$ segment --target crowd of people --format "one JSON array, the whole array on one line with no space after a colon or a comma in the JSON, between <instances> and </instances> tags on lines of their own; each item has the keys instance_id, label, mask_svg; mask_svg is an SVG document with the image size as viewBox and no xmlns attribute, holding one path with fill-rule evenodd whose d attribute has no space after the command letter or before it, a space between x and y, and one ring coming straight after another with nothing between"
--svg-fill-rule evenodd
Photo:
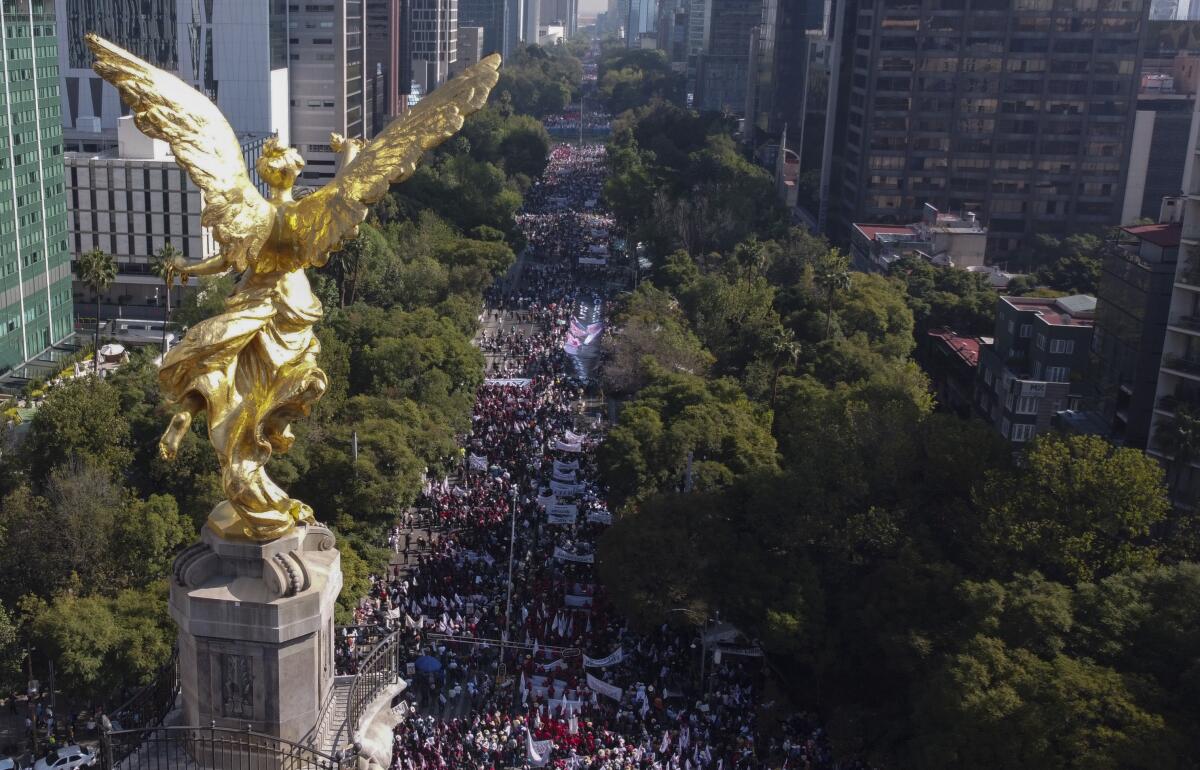
<instances>
[{"instance_id":1,"label":"crowd of people","mask_svg":"<svg viewBox=\"0 0 1200 770\"><path fill-rule=\"evenodd\" d=\"M595 573L596 541L612 521L592 454L602 435L601 419L585 411L586 368L578 365L580 335L600 335L605 296L577 256L607 237L604 213L578 206L597 197L603 177L603 148L558 146L544 178L534 187L521 218L532 246L520 281L504 294L490 293L485 318L499 322L479 343L493 361L490 376L479 389L460 471L450 478L428 480L417 514L404 523L425 528L415 558L376 578L358 610L355 629L343 629L338 658L341 673L352 673L363 648L384 634L397 630L408 641L410 717L396 726L393 767L397 770L483 769L543 766L576 770L810 768L850 767L833 763L823 731L807 716L771 717L760 701L766 672L755 654L710 655L716 642L687 625L663 624L649 633L634 632L611 605ZM397 529L390 537L392 548L409 552L410 537Z\"/></svg>"}]
</instances>

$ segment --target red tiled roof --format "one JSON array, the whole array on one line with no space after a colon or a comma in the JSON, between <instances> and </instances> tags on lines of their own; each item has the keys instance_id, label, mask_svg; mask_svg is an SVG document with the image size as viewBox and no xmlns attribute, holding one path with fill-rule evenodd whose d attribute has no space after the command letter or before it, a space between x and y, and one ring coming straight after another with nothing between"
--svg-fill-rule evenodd
<instances>
[{"instance_id":1,"label":"red tiled roof","mask_svg":"<svg viewBox=\"0 0 1200 770\"><path fill-rule=\"evenodd\" d=\"M949 329L936 329L928 332L929 336L938 339L968 365L973 367L978 364L980 351L980 342L978 338L961 336Z\"/></svg>"},{"instance_id":2,"label":"red tiled roof","mask_svg":"<svg viewBox=\"0 0 1200 770\"><path fill-rule=\"evenodd\" d=\"M906 226L880 225L860 224L853 225L858 229L870 240L874 241L878 235L885 234L914 234L915 232L912 227Z\"/></svg>"},{"instance_id":3,"label":"red tiled roof","mask_svg":"<svg viewBox=\"0 0 1200 770\"><path fill-rule=\"evenodd\" d=\"M1156 224L1122 227L1123 231L1143 240L1164 248L1178 247L1180 244L1182 227L1180 223L1167 223L1163 224Z\"/></svg>"}]
</instances>

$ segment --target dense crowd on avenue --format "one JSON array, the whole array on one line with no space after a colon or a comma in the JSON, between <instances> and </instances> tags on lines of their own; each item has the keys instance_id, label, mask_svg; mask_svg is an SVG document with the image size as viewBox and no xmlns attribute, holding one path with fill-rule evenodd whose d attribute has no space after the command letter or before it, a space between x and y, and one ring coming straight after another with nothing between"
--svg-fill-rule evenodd
<instances>
[{"instance_id":1,"label":"dense crowd on avenue","mask_svg":"<svg viewBox=\"0 0 1200 770\"><path fill-rule=\"evenodd\" d=\"M603 330L604 298L579 258L608 237L607 218L592 205L602 181L603 147L556 147L545 177L532 192L521 220L531 242L520 283L490 295L485 317L501 321L479 344L500 360L478 392L461 471L448 479L428 480L418 514L409 514L392 536L392 547L408 552L414 534L423 544L414 563L377 577L357 612L358 632L343 631L338 668L353 674L358 646L395 630L409 639L411 716L395 728L395 770L482 769L543 766L584 770L720 768L834 768L822 729L802 716L759 725L764 668L760 657L731 654L702 662L705 644L691 626L662 625L649 633L634 633L610 605L594 571L596 541L612 520L591 452L602 436L599 421L583 413L587 368L580 362Z\"/></svg>"}]
</instances>

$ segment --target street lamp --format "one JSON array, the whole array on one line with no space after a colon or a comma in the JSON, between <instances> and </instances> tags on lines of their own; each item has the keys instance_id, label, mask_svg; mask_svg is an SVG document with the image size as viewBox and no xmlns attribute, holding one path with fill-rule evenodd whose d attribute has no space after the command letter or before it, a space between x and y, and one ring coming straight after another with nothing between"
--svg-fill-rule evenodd
<instances>
[{"instance_id":1,"label":"street lamp","mask_svg":"<svg viewBox=\"0 0 1200 770\"><path fill-rule=\"evenodd\" d=\"M506 608L506 626L503 641L507 647L511 634L512 606L513 566L515 544L515 526L517 503L519 492L515 484L510 490L511 499L510 516L510 543L508 565L508 574Z\"/></svg>"},{"instance_id":2,"label":"street lamp","mask_svg":"<svg viewBox=\"0 0 1200 770\"><path fill-rule=\"evenodd\" d=\"M709 616L688 608L674 608L666 611L666 614L677 613L684 613L701 622L701 643L702 653L700 675L700 682L702 689L705 689L705 675L707 656L707 633L709 622L713 619Z\"/></svg>"}]
</instances>

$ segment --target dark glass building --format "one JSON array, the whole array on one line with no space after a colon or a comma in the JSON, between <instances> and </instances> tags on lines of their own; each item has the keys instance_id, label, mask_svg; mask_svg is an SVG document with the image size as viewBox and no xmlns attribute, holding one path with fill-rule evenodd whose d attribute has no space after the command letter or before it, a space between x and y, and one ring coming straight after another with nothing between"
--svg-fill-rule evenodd
<instances>
[{"instance_id":1,"label":"dark glass building","mask_svg":"<svg viewBox=\"0 0 1200 770\"><path fill-rule=\"evenodd\" d=\"M1092 346L1093 375L1089 378L1096 389L1096 407L1111 432L1111 437L1133 447L1145 449L1149 434L1181 236L1181 225L1176 223L1123 227L1120 243L1108 250L1104 258L1098 294Z\"/></svg>"}]
</instances>

